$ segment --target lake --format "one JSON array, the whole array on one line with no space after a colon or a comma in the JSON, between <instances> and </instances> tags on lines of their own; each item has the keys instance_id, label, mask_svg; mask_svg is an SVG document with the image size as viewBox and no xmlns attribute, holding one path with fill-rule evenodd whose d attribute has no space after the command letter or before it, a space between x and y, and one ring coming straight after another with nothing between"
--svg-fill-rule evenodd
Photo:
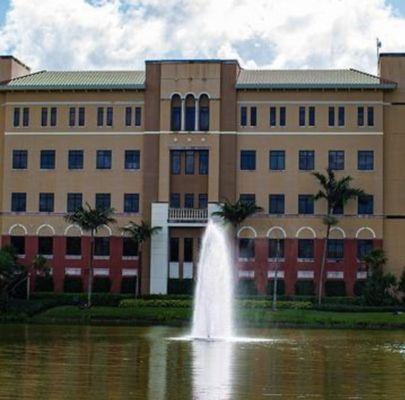
<instances>
[{"instance_id":1,"label":"lake","mask_svg":"<svg viewBox=\"0 0 405 400\"><path fill-rule=\"evenodd\" d=\"M405 399L405 331L285 329L251 330L243 332L243 336L263 338L268 341L240 342L235 343L171 340L187 333L185 329L165 327L45 326L41 325L0 325L0 399L73 399L77 400L86 399L214 400L305 399Z\"/></svg>"}]
</instances>

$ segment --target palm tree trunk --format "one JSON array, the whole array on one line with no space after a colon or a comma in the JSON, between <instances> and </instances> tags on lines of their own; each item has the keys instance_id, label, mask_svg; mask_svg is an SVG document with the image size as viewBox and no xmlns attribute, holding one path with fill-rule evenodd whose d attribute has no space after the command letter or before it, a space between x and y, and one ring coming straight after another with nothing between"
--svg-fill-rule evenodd
<instances>
[{"instance_id":1,"label":"palm tree trunk","mask_svg":"<svg viewBox=\"0 0 405 400\"><path fill-rule=\"evenodd\" d=\"M323 295L324 272L326 263L327 249L330 232L331 225L327 223L327 228L325 241L323 249L322 261L319 279L318 292L318 305L321 305L322 301Z\"/></svg>"},{"instance_id":2,"label":"palm tree trunk","mask_svg":"<svg viewBox=\"0 0 405 400\"><path fill-rule=\"evenodd\" d=\"M94 231L91 231L90 248L90 261L89 266L88 287L88 291L87 296L88 294L87 305L89 307L91 307L92 299L93 278L93 270L94 250Z\"/></svg>"}]
</instances>

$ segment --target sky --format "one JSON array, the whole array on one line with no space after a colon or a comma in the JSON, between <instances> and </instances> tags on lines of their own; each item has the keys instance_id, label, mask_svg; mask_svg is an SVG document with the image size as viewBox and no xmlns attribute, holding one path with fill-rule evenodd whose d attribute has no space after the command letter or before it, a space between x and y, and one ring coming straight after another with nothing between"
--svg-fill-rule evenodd
<instances>
[{"instance_id":1,"label":"sky","mask_svg":"<svg viewBox=\"0 0 405 400\"><path fill-rule=\"evenodd\" d=\"M376 74L376 37L382 41L381 51L405 51L405 0L0 0L0 54L12 54L31 67L34 71L66 69L73 70L104 69L144 69L144 59L179 58L237 58L244 68L354 68Z\"/></svg>"}]
</instances>

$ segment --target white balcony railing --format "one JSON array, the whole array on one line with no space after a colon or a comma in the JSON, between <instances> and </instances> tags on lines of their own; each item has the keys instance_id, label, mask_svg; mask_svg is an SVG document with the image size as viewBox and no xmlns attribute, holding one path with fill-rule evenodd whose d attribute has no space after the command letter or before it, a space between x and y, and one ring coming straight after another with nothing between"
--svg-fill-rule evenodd
<instances>
[{"instance_id":1,"label":"white balcony railing","mask_svg":"<svg viewBox=\"0 0 405 400\"><path fill-rule=\"evenodd\" d=\"M168 208L168 222L206 222L208 219L208 210L206 209L181 208Z\"/></svg>"}]
</instances>

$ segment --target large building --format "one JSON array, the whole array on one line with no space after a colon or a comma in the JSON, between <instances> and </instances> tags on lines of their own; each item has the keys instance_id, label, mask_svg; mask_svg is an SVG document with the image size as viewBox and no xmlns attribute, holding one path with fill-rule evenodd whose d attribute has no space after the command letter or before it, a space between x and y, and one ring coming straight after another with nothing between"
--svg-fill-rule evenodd
<instances>
[{"instance_id":1,"label":"large building","mask_svg":"<svg viewBox=\"0 0 405 400\"><path fill-rule=\"evenodd\" d=\"M164 293L188 290L196 273L201 234L210 214L223 199L255 201L264 211L244 221L237 231L238 247L236 269L238 277L263 293L274 275L277 240L280 244L280 273L287 295L318 282L325 231L321 216L326 204L312 200L319 187L311 172L333 168L339 176L351 175L354 185L363 189L368 195L351 201L339 213L339 224L332 230L326 270L326 281L344 282L347 294L352 295L357 282L366 278L361 257L373 247L384 247L390 260L386 268L399 274L405 265L405 127L405 53L380 54L378 76L355 70L245 70L234 60L166 60L146 61L144 71L42 71L31 73L30 69L12 56L0 56L0 184L2 245L11 244L17 249L21 263L29 265L38 253L49 259L55 291L63 291L68 278L86 286L90 254L88 233L64 221L64 215L87 201L92 206L112 206L116 211L117 224L100 229L96 237L95 279L110 279L112 292L118 292L141 275L137 250L119 228L131 222L145 220L163 228L142 250L142 293Z\"/></svg>"}]
</instances>

